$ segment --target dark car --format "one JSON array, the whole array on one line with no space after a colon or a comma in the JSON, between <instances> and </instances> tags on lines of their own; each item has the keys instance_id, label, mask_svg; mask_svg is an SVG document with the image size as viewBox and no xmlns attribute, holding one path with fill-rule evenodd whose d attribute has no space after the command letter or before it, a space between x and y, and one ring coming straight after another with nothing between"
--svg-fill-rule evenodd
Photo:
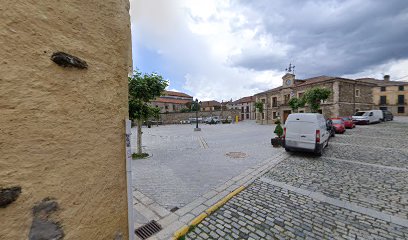
<instances>
[{"instance_id":1,"label":"dark car","mask_svg":"<svg viewBox=\"0 0 408 240\"><path fill-rule=\"evenodd\" d=\"M334 128L332 120L328 119L326 122L327 129L330 134L330 137L335 137L335 126Z\"/></svg>"},{"instance_id":2,"label":"dark car","mask_svg":"<svg viewBox=\"0 0 408 240\"><path fill-rule=\"evenodd\" d=\"M383 112L383 121L392 121L393 119L393 115L390 111L386 110L382 110Z\"/></svg>"}]
</instances>

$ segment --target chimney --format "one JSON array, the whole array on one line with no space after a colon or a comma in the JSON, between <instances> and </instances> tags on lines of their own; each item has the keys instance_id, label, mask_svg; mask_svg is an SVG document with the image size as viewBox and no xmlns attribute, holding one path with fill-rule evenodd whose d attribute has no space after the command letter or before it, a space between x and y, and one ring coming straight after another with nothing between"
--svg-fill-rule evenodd
<instances>
[{"instance_id":1,"label":"chimney","mask_svg":"<svg viewBox=\"0 0 408 240\"><path fill-rule=\"evenodd\" d=\"M389 82L390 80L390 75L384 75L384 81Z\"/></svg>"}]
</instances>

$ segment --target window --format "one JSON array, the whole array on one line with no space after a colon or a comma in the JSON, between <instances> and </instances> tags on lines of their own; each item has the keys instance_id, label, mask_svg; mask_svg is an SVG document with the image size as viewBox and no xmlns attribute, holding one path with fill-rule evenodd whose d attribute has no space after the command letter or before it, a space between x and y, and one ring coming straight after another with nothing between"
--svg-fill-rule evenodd
<instances>
[{"instance_id":1,"label":"window","mask_svg":"<svg viewBox=\"0 0 408 240\"><path fill-rule=\"evenodd\" d=\"M277 97L273 97L272 100L272 107L277 107Z\"/></svg>"},{"instance_id":2,"label":"window","mask_svg":"<svg viewBox=\"0 0 408 240\"><path fill-rule=\"evenodd\" d=\"M404 95L398 95L398 104L400 105L404 105Z\"/></svg>"},{"instance_id":3,"label":"window","mask_svg":"<svg viewBox=\"0 0 408 240\"><path fill-rule=\"evenodd\" d=\"M165 107L166 111L168 108L167 104Z\"/></svg>"},{"instance_id":4,"label":"window","mask_svg":"<svg viewBox=\"0 0 408 240\"><path fill-rule=\"evenodd\" d=\"M381 87L381 91L384 92L382 91L386 91L386 87Z\"/></svg>"},{"instance_id":5,"label":"window","mask_svg":"<svg viewBox=\"0 0 408 240\"><path fill-rule=\"evenodd\" d=\"M244 107L242 105L241 109L241 113L244 113Z\"/></svg>"},{"instance_id":6,"label":"window","mask_svg":"<svg viewBox=\"0 0 408 240\"><path fill-rule=\"evenodd\" d=\"M387 110L387 107L381 107L378 109L383 110Z\"/></svg>"},{"instance_id":7,"label":"window","mask_svg":"<svg viewBox=\"0 0 408 240\"><path fill-rule=\"evenodd\" d=\"M404 86L399 86L398 90L399 88L399 91L404 91Z\"/></svg>"},{"instance_id":8,"label":"window","mask_svg":"<svg viewBox=\"0 0 408 240\"><path fill-rule=\"evenodd\" d=\"M386 96L380 96L380 105L385 105L386 103Z\"/></svg>"},{"instance_id":9,"label":"window","mask_svg":"<svg viewBox=\"0 0 408 240\"><path fill-rule=\"evenodd\" d=\"M304 111L302 110L300 110L299 113L304 113Z\"/></svg>"},{"instance_id":10,"label":"window","mask_svg":"<svg viewBox=\"0 0 408 240\"><path fill-rule=\"evenodd\" d=\"M272 112L273 118L274 119L278 118L277 117L277 112Z\"/></svg>"},{"instance_id":11,"label":"window","mask_svg":"<svg viewBox=\"0 0 408 240\"><path fill-rule=\"evenodd\" d=\"M264 103L265 103L265 99L261 99L261 102Z\"/></svg>"},{"instance_id":12,"label":"window","mask_svg":"<svg viewBox=\"0 0 408 240\"><path fill-rule=\"evenodd\" d=\"M246 112L249 112L249 106L246 106Z\"/></svg>"},{"instance_id":13,"label":"window","mask_svg":"<svg viewBox=\"0 0 408 240\"><path fill-rule=\"evenodd\" d=\"M265 117L265 114L263 112L262 114L262 118L264 121Z\"/></svg>"},{"instance_id":14,"label":"window","mask_svg":"<svg viewBox=\"0 0 408 240\"><path fill-rule=\"evenodd\" d=\"M359 89L355 89L355 97L360 97L360 90Z\"/></svg>"},{"instance_id":15,"label":"window","mask_svg":"<svg viewBox=\"0 0 408 240\"><path fill-rule=\"evenodd\" d=\"M288 102L290 99L290 94L286 94L288 95L284 95L284 100L285 104L288 104Z\"/></svg>"},{"instance_id":16,"label":"window","mask_svg":"<svg viewBox=\"0 0 408 240\"><path fill-rule=\"evenodd\" d=\"M246 115L246 119L249 119L250 117L248 113Z\"/></svg>"},{"instance_id":17,"label":"window","mask_svg":"<svg viewBox=\"0 0 408 240\"><path fill-rule=\"evenodd\" d=\"M396 112L401 113L405 113L405 108L403 107L398 107L398 111Z\"/></svg>"}]
</instances>

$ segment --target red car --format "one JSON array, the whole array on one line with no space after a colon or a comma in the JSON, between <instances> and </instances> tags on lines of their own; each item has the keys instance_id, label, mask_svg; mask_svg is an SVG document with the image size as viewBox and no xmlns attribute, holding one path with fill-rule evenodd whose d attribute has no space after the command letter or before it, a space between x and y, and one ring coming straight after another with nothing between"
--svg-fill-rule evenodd
<instances>
[{"instance_id":1,"label":"red car","mask_svg":"<svg viewBox=\"0 0 408 240\"><path fill-rule=\"evenodd\" d=\"M335 130L336 133L341 133L341 134L345 132L346 130L346 128L344 122L342 118L330 118L331 121L332 119L333 126Z\"/></svg>"},{"instance_id":2,"label":"red car","mask_svg":"<svg viewBox=\"0 0 408 240\"><path fill-rule=\"evenodd\" d=\"M341 117L344 122L345 127L349 129L355 128L355 124L352 119L352 117L348 116L346 117Z\"/></svg>"}]
</instances>

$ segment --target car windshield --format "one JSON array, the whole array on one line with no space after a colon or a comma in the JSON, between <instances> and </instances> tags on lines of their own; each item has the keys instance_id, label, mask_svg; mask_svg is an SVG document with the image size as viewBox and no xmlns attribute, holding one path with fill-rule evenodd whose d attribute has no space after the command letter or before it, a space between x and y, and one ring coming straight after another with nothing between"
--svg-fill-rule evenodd
<instances>
[{"instance_id":1,"label":"car windshield","mask_svg":"<svg viewBox=\"0 0 408 240\"><path fill-rule=\"evenodd\" d=\"M342 121L339 119L334 119L332 120L333 124L342 124Z\"/></svg>"},{"instance_id":2,"label":"car windshield","mask_svg":"<svg viewBox=\"0 0 408 240\"><path fill-rule=\"evenodd\" d=\"M345 117L341 118L345 121L347 121L351 119L348 117Z\"/></svg>"},{"instance_id":3,"label":"car windshield","mask_svg":"<svg viewBox=\"0 0 408 240\"><path fill-rule=\"evenodd\" d=\"M366 115L367 112L357 112L356 111L355 116L361 116Z\"/></svg>"}]
</instances>

